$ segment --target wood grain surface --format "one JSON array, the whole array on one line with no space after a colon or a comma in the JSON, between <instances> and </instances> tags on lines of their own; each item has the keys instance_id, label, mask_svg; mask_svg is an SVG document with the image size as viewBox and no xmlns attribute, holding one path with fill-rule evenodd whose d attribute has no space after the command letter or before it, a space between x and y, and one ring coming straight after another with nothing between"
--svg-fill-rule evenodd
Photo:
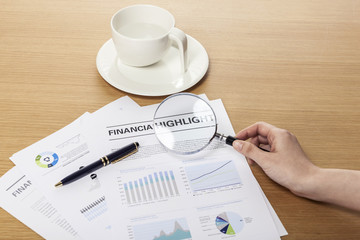
<instances>
[{"instance_id":1,"label":"wood grain surface","mask_svg":"<svg viewBox=\"0 0 360 240\"><path fill-rule=\"evenodd\" d=\"M194 1L149 0L145 2L165 8L175 16L176 26L199 41L207 50L210 61L208 72L199 83L186 91L197 94L206 93L210 99L222 99L236 132L257 121L265 121L294 133L313 162L319 166L329 168L346 168L360 170L360 0L341 0L327 1L323 0L283 1L260 0ZM93 0L83 1L57 0L0 0L0 176L14 166L9 157L14 153L47 136L66 125L87 111L91 112L120 97L128 95L142 106L159 102L165 97L146 97L129 94L114 88L104 81L97 71L95 60L99 49L111 37L110 18L118 10L126 6L144 2L125 0L119 1L109 0L105 1ZM268 178L258 166L251 169L289 233L284 240L303 239L360 239L360 214L342 208L297 197ZM5 211L0 208L0 239L40 239L41 237Z\"/></svg>"}]
</instances>

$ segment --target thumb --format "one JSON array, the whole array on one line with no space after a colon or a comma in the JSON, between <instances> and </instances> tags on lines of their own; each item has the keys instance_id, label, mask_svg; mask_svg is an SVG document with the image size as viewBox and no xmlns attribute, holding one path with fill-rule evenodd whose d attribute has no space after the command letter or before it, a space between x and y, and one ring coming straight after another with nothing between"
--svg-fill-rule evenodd
<instances>
[{"instance_id":1,"label":"thumb","mask_svg":"<svg viewBox=\"0 0 360 240\"><path fill-rule=\"evenodd\" d=\"M264 163L268 153L263 151L253 144L249 142L245 141L237 140L233 142L233 146L235 149L246 157L251 159L257 163L260 167L262 167Z\"/></svg>"}]
</instances>

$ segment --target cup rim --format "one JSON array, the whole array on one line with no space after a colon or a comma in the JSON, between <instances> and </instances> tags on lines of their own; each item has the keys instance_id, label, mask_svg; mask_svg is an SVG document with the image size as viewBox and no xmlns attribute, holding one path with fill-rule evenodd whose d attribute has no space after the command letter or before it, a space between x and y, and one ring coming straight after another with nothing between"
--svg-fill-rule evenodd
<instances>
[{"instance_id":1,"label":"cup rim","mask_svg":"<svg viewBox=\"0 0 360 240\"><path fill-rule=\"evenodd\" d=\"M122 8L115 13L113 15L110 22L112 32L126 39L128 39L134 41L143 41L156 40L161 39L168 35L175 26L175 19L173 15L167 10L163 8L154 5L146 4L134 4L136 5L132 5ZM137 7L147 7L156 8L161 10L167 13L171 17L172 21L171 27L170 28L167 32L160 36L149 39L142 39L129 37L123 34L122 34L115 29L113 25L114 18L121 12L126 10L130 8L134 8Z\"/></svg>"}]
</instances>

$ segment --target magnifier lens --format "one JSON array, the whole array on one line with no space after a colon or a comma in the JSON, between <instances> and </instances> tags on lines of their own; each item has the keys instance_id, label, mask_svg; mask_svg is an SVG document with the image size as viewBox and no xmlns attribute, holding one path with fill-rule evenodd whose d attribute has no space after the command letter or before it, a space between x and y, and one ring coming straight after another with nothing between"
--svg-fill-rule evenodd
<instances>
[{"instance_id":1,"label":"magnifier lens","mask_svg":"<svg viewBox=\"0 0 360 240\"><path fill-rule=\"evenodd\" d=\"M216 118L215 114L210 106L206 101L195 95L186 93L182 93L173 95L167 98L160 104L155 112L154 119L154 129L157 137L161 144L171 151L182 154L190 154L198 152L207 146L216 133Z\"/></svg>"}]
</instances>

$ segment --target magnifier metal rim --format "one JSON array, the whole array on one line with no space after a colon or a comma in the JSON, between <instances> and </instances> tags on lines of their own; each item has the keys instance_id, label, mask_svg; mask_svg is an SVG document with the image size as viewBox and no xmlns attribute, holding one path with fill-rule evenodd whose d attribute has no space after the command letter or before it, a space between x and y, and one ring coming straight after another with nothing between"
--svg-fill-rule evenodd
<instances>
[{"instance_id":1,"label":"magnifier metal rim","mask_svg":"<svg viewBox=\"0 0 360 240\"><path fill-rule=\"evenodd\" d=\"M200 152L202 150L207 147L215 136L217 131L217 120L216 115L214 111L208 102L200 97L194 94L190 93L179 93L168 96L167 98L166 98L159 104L154 113L153 122L154 129L155 135L158 140L162 146L163 146L168 150L175 153L184 155L188 155ZM187 96L193 97L203 102L208 106L212 113L214 117L215 121L215 129L213 135L206 144L202 147L196 150L192 151L187 151L183 152L174 150L169 148L162 142L158 136L155 125L155 120L159 118L156 118L157 113L161 106L170 99L175 97L182 96Z\"/></svg>"}]
</instances>

